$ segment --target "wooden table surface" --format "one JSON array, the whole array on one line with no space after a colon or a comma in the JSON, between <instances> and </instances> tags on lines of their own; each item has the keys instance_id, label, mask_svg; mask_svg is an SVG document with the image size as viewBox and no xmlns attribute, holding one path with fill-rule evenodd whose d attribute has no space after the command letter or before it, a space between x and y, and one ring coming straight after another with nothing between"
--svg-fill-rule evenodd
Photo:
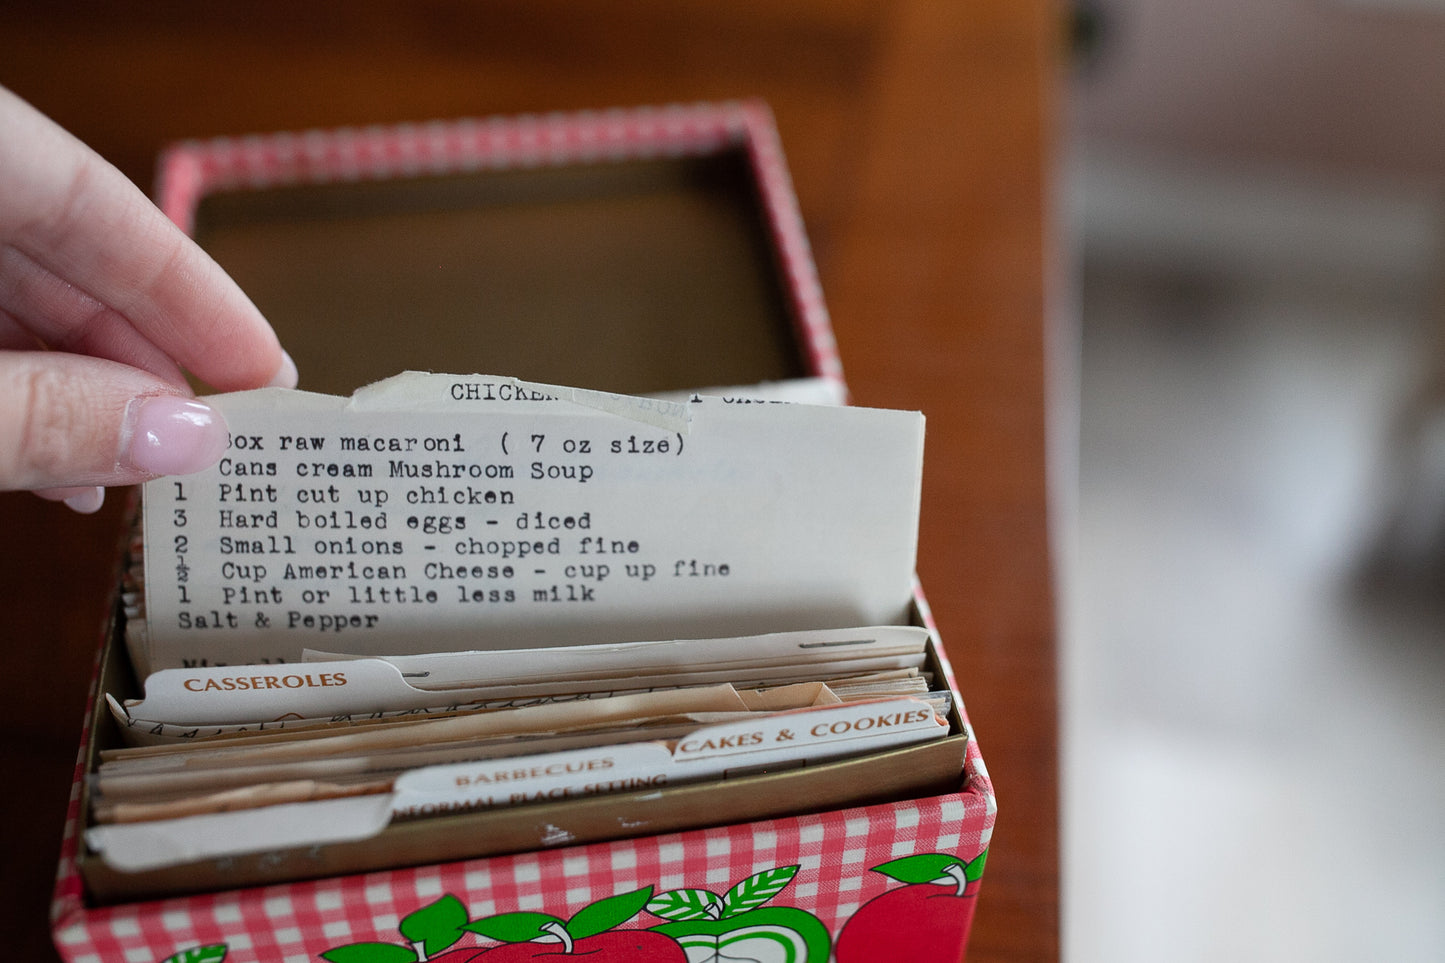
<instances>
[{"instance_id":1,"label":"wooden table surface","mask_svg":"<svg viewBox=\"0 0 1445 963\"><path fill-rule=\"evenodd\" d=\"M856 401L876 406L922 409L929 418L919 568L998 791L1000 814L969 953L972 961L1053 960L1058 956L1057 726L1053 604L1045 506L1044 304L1048 174L1063 22L1061 9L1043 0L884 3L867 0L646 0L634 3L539 3L534 0L357 0L330 10L274 0L232 5L164 2L132 6L11 1L0 36L0 80L81 137L148 191L158 148L183 137L496 114L761 96L774 109ZM0 527L9 548L0 562L0 633L5 638L10 730L0 741L0 771L8 775L0 818L0 920L11 959L56 959L47 934L47 904L86 689L118 535L117 496L99 517L82 518L25 494L0 494Z\"/></svg>"}]
</instances>

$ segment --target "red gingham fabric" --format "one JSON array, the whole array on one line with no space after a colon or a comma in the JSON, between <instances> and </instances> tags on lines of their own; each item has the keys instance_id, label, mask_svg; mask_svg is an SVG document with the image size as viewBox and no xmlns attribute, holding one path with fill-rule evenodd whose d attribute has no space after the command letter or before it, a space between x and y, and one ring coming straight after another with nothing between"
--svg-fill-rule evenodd
<instances>
[{"instance_id":1,"label":"red gingham fabric","mask_svg":"<svg viewBox=\"0 0 1445 963\"><path fill-rule=\"evenodd\" d=\"M227 961L307 961L339 945L366 941L402 943L397 927L404 916L448 894L460 899L472 920L514 911L544 912L564 919L598 899L650 885L658 892L691 887L720 893L749 875L780 867L798 865L797 875L773 903L813 912L834 937L859 907L896 885L870 867L917 853L950 853L970 861L988 848L997 811L992 786L971 729L962 791L951 795L606 843L108 907L85 908L74 863L79 830L78 783L73 793L53 914L56 945L71 963L107 963L118 960L158 963L183 949L225 944ZM624 928L660 924L663 920L643 914ZM933 627L921 594L917 600L925 622Z\"/></svg>"},{"instance_id":2,"label":"red gingham fabric","mask_svg":"<svg viewBox=\"0 0 1445 963\"><path fill-rule=\"evenodd\" d=\"M52 910L55 945L71 963L158 963L184 951L225 945L225 963L315 961L324 950L365 941L406 945L397 927L411 913L449 895L458 898L472 920L521 909L565 918L597 900L651 885L655 892L698 888L721 893L753 874L795 865L798 871L768 905L802 908L814 914L834 939L860 906L900 884L870 869L908 855L941 853L972 861L989 846L997 811L992 786L970 729L961 792L938 797L649 837L280 885L102 907L87 907L76 863L83 822L79 801L89 743L93 687L70 802ZM437 123L181 143L162 156L158 185L160 208L187 231L200 198L212 191L289 183L411 176L478 169L703 154L741 145L751 156L813 373L842 381L842 370L771 114L757 102ZM954 940L961 959L972 900L961 919L963 936L940 933L938 947ZM665 921L644 911L621 928L651 927ZM922 621L935 628L920 590L915 596ZM490 946L486 938L469 936L460 945ZM935 646L952 687L953 679L941 646Z\"/></svg>"},{"instance_id":3,"label":"red gingham fabric","mask_svg":"<svg viewBox=\"0 0 1445 963\"><path fill-rule=\"evenodd\" d=\"M869 867L916 853L948 852L970 857L986 850L992 829L991 801L979 792L968 793L564 849L110 907L67 913L56 925L56 943L73 963L99 963L112 960L157 961L185 947L226 944L228 960L314 960L322 951L355 941L401 942L397 928L403 916L449 893L462 901L472 919L523 909L566 918L596 900L650 885L658 892L692 887L721 893L745 877L778 867L798 865L798 874L774 903L810 910L834 935L859 906L895 885ZM648 916L625 927L662 923Z\"/></svg>"}]
</instances>

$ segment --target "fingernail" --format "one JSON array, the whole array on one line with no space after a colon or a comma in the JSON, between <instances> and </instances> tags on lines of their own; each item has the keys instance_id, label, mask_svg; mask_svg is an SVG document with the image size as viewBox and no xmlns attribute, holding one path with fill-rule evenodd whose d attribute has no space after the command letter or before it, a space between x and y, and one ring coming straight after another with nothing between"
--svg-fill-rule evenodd
<instances>
[{"instance_id":1,"label":"fingernail","mask_svg":"<svg viewBox=\"0 0 1445 963\"><path fill-rule=\"evenodd\" d=\"M294 361L289 354L283 350L283 361L281 366L268 384L268 387L295 388L299 380L298 371Z\"/></svg>"},{"instance_id":2,"label":"fingernail","mask_svg":"<svg viewBox=\"0 0 1445 963\"><path fill-rule=\"evenodd\" d=\"M99 510L104 503L105 491L103 487L93 487L64 499L63 503L75 512L82 514L91 514Z\"/></svg>"},{"instance_id":3,"label":"fingernail","mask_svg":"<svg viewBox=\"0 0 1445 963\"><path fill-rule=\"evenodd\" d=\"M215 463L224 451L228 441L227 426L218 411L199 401L176 396L162 395L136 399L132 404L128 420L133 426L122 456L131 466L152 475L188 474L204 469Z\"/></svg>"}]
</instances>

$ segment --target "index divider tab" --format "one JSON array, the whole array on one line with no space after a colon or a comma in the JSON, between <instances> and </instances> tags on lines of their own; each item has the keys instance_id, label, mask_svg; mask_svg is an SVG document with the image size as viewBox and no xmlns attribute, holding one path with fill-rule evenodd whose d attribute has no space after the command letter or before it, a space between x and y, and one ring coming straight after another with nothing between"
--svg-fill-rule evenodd
<instances>
[{"instance_id":1,"label":"index divider tab","mask_svg":"<svg viewBox=\"0 0 1445 963\"><path fill-rule=\"evenodd\" d=\"M114 868L129 873L264 850L280 850L296 846L312 846L370 838L381 832L391 822L392 806L389 794L297 803L192 816L169 820L94 826L85 831L86 844Z\"/></svg>"},{"instance_id":2,"label":"index divider tab","mask_svg":"<svg viewBox=\"0 0 1445 963\"><path fill-rule=\"evenodd\" d=\"M349 661L276 665L248 665L160 670L146 677L144 699L127 701L123 709L129 717L145 720L161 720L176 726L194 726L240 724L436 706L439 696L410 685L396 666L376 658Z\"/></svg>"},{"instance_id":3,"label":"index divider tab","mask_svg":"<svg viewBox=\"0 0 1445 963\"><path fill-rule=\"evenodd\" d=\"M124 702L124 720L150 726L213 727L312 722L332 717L497 704L540 698L565 698L584 694L733 683L795 682L916 666L921 663L928 631L917 627L881 626L821 632L780 633L746 638L665 641L528 650L436 654L383 658L369 657L318 659L309 651L302 663L166 669L152 673L144 682L145 698Z\"/></svg>"}]
</instances>

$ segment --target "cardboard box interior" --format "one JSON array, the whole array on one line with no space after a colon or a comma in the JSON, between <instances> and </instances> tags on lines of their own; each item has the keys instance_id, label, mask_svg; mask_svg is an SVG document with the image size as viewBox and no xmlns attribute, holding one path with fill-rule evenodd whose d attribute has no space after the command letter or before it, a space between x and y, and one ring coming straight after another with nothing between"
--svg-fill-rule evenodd
<instances>
[{"instance_id":1,"label":"cardboard box interior","mask_svg":"<svg viewBox=\"0 0 1445 963\"><path fill-rule=\"evenodd\" d=\"M78 863L92 905L201 892L558 847L951 793L963 789L967 739L957 702L950 712L950 736L928 743L803 769L745 775L712 782L396 822L376 837L360 841L228 857L137 873L119 872L82 847ZM124 613L117 612L110 642L103 651L100 672L101 690L125 698L141 694L123 646ZM85 769L95 771L101 750L123 746L119 728L102 700L96 700ZM936 679L946 678L932 642L927 667ZM83 787L80 802L82 813L90 810L89 788Z\"/></svg>"},{"instance_id":2,"label":"cardboard box interior","mask_svg":"<svg viewBox=\"0 0 1445 963\"><path fill-rule=\"evenodd\" d=\"M195 237L266 313L299 366L303 388L338 395L406 369L488 373L634 394L785 379L808 375L746 152L739 148L711 155L593 163L219 192L204 197L195 216Z\"/></svg>"}]
</instances>

